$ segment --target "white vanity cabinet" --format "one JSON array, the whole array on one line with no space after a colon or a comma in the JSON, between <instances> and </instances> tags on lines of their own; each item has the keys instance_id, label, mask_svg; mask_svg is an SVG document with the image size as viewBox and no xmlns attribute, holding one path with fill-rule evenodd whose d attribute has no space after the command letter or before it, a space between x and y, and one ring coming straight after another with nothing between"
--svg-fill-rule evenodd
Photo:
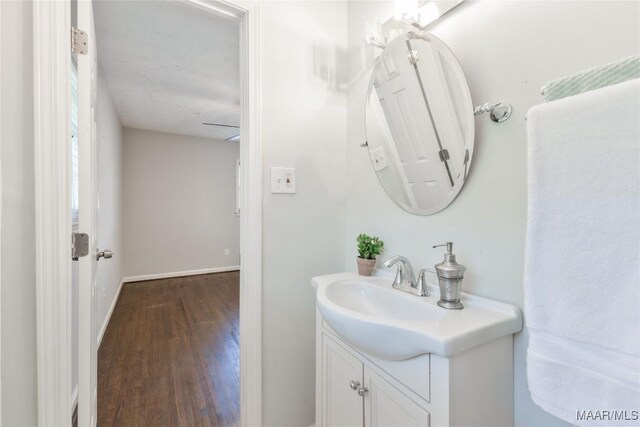
<instances>
[{"instance_id":1,"label":"white vanity cabinet","mask_svg":"<svg viewBox=\"0 0 640 427\"><path fill-rule=\"evenodd\" d=\"M447 310L437 305L437 288L429 284L432 296L418 297L391 287L392 277L360 277L354 271L314 277L311 284L316 290L316 427L345 426L349 427L474 426L484 427L513 426L513 335L522 329L522 317L519 309L515 306L462 292L463 310Z\"/></svg>"},{"instance_id":2,"label":"white vanity cabinet","mask_svg":"<svg viewBox=\"0 0 640 427\"><path fill-rule=\"evenodd\" d=\"M364 381L365 385L368 390L364 397L364 425L377 427L388 426L428 426L430 414L426 409L391 383L378 374L368 366L364 365Z\"/></svg>"},{"instance_id":3,"label":"white vanity cabinet","mask_svg":"<svg viewBox=\"0 0 640 427\"><path fill-rule=\"evenodd\" d=\"M321 425L332 426L389 426L393 425L406 426L426 426L429 422L429 412L376 372L361 359L325 334L322 338L321 396Z\"/></svg>"},{"instance_id":4,"label":"white vanity cabinet","mask_svg":"<svg viewBox=\"0 0 640 427\"><path fill-rule=\"evenodd\" d=\"M330 339L324 337L322 341L322 366L320 370L322 378L322 410L324 425L341 426L356 426L363 425L363 399L352 386L352 382L357 387L364 383L363 378L363 363L349 352Z\"/></svg>"},{"instance_id":5,"label":"white vanity cabinet","mask_svg":"<svg viewBox=\"0 0 640 427\"><path fill-rule=\"evenodd\" d=\"M490 426L513 426L512 335L504 336L448 358L432 354L426 354L402 361L383 360L359 351L340 338L317 311L316 354L316 427L365 427Z\"/></svg>"}]
</instances>

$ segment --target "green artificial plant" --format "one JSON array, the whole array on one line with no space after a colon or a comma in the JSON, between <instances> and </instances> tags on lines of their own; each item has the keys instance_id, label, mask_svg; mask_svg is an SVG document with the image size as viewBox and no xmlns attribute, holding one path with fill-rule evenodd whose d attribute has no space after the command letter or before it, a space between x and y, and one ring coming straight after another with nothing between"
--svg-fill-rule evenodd
<instances>
[{"instance_id":1,"label":"green artificial plant","mask_svg":"<svg viewBox=\"0 0 640 427\"><path fill-rule=\"evenodd\" d=\"M377 237L372 237L365 234L361 234L357 236L357 247L360 258L367 259L375 260L377 256L381 254L384 248L384 242Z\"/></svg>"}]
</instances>

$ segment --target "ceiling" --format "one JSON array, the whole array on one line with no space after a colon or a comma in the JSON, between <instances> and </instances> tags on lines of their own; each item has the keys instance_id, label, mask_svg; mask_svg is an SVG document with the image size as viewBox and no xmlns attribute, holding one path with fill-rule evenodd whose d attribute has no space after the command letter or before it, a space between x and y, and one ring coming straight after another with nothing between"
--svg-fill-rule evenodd
<instances>
[{"instance_id":1,"label":"ceiling","mask_svg":"<svg viewBox=\"0 0 640 427\"><path fill-rule=\"evenodd\" d=\"M239 30L236 22L200 10L176 1L103 1L93 1L99 65L99 73L105 78L123 126L222 140L239 134L239 129L203 125L202 122L239 125Z\"/></svg>"}]
</instances>

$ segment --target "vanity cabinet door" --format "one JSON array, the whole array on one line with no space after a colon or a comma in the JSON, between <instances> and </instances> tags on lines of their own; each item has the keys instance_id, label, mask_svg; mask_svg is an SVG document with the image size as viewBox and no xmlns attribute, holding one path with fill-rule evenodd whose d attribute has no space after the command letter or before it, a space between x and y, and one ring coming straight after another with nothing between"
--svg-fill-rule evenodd
<instances>
[{"instance_id":1,"label":"vanity cabinet door","mask_svg":"<svg viewBox=\"0 0 640 427\"><path fill-rule=\"evenodd\" d=\"M365 418L365 426L370 427L429 427L430 416L429 412L371 369L365 366L364 371L365 386L369 389L365 394L365 406L364 410Z\"/></svg>"},{"instance_id":2,"label":"vanity cabinet door","mask_svg":"<svg viewBox=\"0 0 640 427\"><path fill-rule=\"evenodd\" d=\"M334 341L323 334L322 340L323 344L322 389L322 426L331 427L352 427L363 426L363 399L356 390L363 385L363 363Z\"/></svg>"}]
</instances>

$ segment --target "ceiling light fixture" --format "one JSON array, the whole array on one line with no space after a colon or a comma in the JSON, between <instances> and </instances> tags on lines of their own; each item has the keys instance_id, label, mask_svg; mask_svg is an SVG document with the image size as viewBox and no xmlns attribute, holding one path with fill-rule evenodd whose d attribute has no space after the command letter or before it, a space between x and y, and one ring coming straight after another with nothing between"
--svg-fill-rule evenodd
<instances>
[{"instance_id":1,"label":"ceiling light fixture","mask_svg":"<svg viewBox=\"0 0 640 427\"><path fill-rule=\"evenodd\" d=\"M214 6L205 2L196 0L181 0L181 3L207 10L214 13L238 19L237 15L231 12Z\"/></svg>"},{"instance_id":2,"label":"ceiling light fixture","mask_svg":"<svg viewBox=\"0 0 640 427\"><path fill-rule=\"evenodd\" d=\"M438 19L442 13L435 2L429 2L423 6L420 10L419 16L420 26L424 27Z\"/></svg>"},{"instance_id":3,"label":"ceiling light fixture","mask_svg":"<svg viewBox=\"0 0 640 427\"><path fill-rule=\"evenodd\" d=\"M423 3L415 9L413 5L404 13L403 18L404 21L419 29L423 30L429 25L437 20L449 11L464 1L465 0L441 0L437 1L431 0Z\"/></svg>"},{"instance_id":4,"label":"ceiling light fixture","mask_svg":"<svg viewBox=\"0 0 640 427\"><path fill-rule=\"evenodd\" d=\"M202 124L206 126L216 126L221 127L234 128L238 129L239 127L240 126L224 124L214 123L203 122Z\"/></svg>"},{"instance_id":5,"label":"ceiling light fixture","mask_svg":"<svg viewBox=\"0 0 640 427\"><path fill-rule=\"evenodd\" d=\"M418 0L394 0L394 18L397 20L409 19L419 21L418 10Z\"/></svg>"},{"instance_id":6,"label":"ceiling light fixture","mask_svg":"<svg viewBox=\"0 0 640 427\"><path fill-rule=\"evenodd\" d=\"M465 1L463 0L394 0L394 15L383 23L378 19L367 21L365 38L367 43L376 47L382 49L397 36L416 29L423 30L451 10ZM376 57L380 52L373 52Z\"/></svg>"}]
</instances>

